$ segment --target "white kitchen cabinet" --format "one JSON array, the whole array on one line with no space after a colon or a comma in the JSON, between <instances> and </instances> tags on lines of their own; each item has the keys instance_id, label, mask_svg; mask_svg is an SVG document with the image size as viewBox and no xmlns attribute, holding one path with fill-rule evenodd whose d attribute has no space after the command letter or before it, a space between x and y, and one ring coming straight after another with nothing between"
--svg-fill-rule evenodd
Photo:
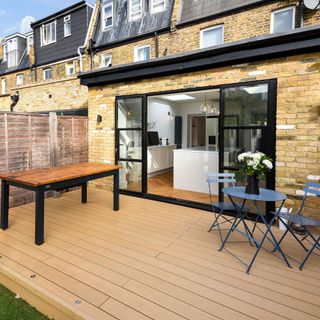
<instances>
[{"instance_id":1,"label":"white kitchen cabinet","mask_svg":"<svg viewBox=\"0 0 320 320\"><path fill-rule=\"evenodd\" d=\"M174 167L173 166L173 150L176 149L176 145L169 145L167 146L152 146L148 147L148 174L150 173L154 173L158 171L160 171Z\"/></svg>"}]
</instances>

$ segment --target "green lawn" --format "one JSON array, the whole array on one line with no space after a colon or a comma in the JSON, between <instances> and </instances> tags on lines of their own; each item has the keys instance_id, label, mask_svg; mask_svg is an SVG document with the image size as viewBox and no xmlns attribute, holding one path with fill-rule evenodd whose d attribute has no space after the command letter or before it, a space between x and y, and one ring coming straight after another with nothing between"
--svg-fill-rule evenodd
<instances>
[{"instance_id":1,"label":"green lawn","mask_svg":"<svg viewBox=\"0 0 320 320\"><path fill-rule=\"evenodd\" d=\"M3 320L47 320L49 319L37 311L37 310L21 299L16 299L14 294L10 291L1 285L0 286L0 319Z\"/></svg>"}]
</instances>

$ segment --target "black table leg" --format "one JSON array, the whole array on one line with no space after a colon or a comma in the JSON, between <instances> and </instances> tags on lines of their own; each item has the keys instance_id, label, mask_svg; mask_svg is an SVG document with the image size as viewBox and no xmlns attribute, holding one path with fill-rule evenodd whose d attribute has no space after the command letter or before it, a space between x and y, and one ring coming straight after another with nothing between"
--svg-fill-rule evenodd
<instances>
[{"instance_id":1,"label":"black table leg","mask_svg":"<svg viewBox=\"0 0 320 320\"><path fill-rule=\"evenodd\" d=\"M82 191L82 203L87 203L87 182L86 182L81 185Z\"/></svg>"},{"instance_id":2,"label":"black table leg","mask_svg":"<svg viewBox=\"0 0 320 320\"><path fill-rule=\"evenodd\" d=\"M113 199L113 209L114 211L118 211L119 209L119 171L117 170L114 174L114 182Z\"/></svg>"},{"instance_id":3,"label":"black table leg","mask_svg":"<svg viewBox=\"0 0 320 320\"><path fill-rule=\"evenodd\" d=\"M9 186L5 180L2 180L1 187L1 229L2 229L4 230L8 228L9 207Z\"/></svg>"},{"instance_id":4,"label":"black table leg","mask_svg":"<svg viewBox=\"0 0 320 320\"><path fill-rule=\"evenodd\" d=\"M44 189L40 188L39 187L36 191L36 204L35 225L35 242L38 246L44 243Z\"/></svg>"}]
</instances>

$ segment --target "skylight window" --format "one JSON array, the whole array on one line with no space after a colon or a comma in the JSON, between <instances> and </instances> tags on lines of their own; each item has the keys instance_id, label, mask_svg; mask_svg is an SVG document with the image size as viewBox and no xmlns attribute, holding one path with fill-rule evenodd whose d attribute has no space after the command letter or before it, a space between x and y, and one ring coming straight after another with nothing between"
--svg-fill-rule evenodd
<instances>
[{"instance_id":1,"label":"skylight window","mask_svg":"<svg viewBox=\"0 0 320 320\"><path fill-rule=\"evenodd\" d=\"M150 9L151 7L151 13L153 14L157 13L162 12L166 9L166 1L168 0L150 0L151 2Z\"/></svg>"},{"instance_id":2,"label":"skylight window","mask_svg":"<svg viewBox=\"0 0 320 320\"><path fill-rule=\"evenodd\" d=\"M140 19L142 16L142 0L130 0L128 1L129 5L129 21L134 21Z\"/></svg>"},{"instance_id":3,"label":"skylight window","mask_svg":"<svg viewBox=\"0 0 320 320\"><path fill-rule=\"evenodd\" d=\"M113 26L113 3L106 3L102 8L102 29L107 29Z\"/></svg>"},{"instance_id":4,"label":"skylight window","mask_svg":"<svg viewBox=\"0 0 320 320\"><path fill-rule=\"evenodd\" d=\"M164 99L171 101L180 101L195 100L195 98L186 94L174 94L176 95L171 95L163 96L163 100Z\"/></svg>"}]
</instances>

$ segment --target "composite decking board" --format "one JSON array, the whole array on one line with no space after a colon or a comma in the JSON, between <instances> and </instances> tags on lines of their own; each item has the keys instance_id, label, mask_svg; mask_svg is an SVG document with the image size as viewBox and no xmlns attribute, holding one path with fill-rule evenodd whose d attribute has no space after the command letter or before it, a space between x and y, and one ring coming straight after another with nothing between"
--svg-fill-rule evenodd
<instances>
[{"instance_id":1,"label":"composite decking board","mask_svg":"<svg viewBox=\"0 0 320 320\"><path fill-rule=\"evenodd\" d=\"M241 318L280 318L298 319L302 316L306 319L315 319L319 310L319 299L309 299L320 285L318 280L311 275L317 263L317 258L310 260L299 281L293 280L296 271L289 270L277 259L265 265L268 272L261 269L261 265L267 263L267 253L263 253L249 276L245 274L242 265L224 253L217 253L218 243L218 235L215 231L208 235L206 231L212 221L212 216L197 210L123 196L123 208L115 216L110 209L105 209L106 201L111 202L112 196L107 192L94 190L90 192L88 207L80 207L78 191L63 195L60 199L47 199L46 216L47 243L37 249L31 242L33 235L33 204L13 209L11 215L12 228L0 233L0 253L4 255L1 249L5 245L9 246L14 253L12 258L18 257L29 252L28 246L42 253L42 257L50 256L48 263L52 261L57 271L63 272L64 267L90 277L103 279L114 286L121 288L121 279L130 279L122 288L139 297L143 297L160 308L153 316L163 320L166 311L185 319L209 319L216 317L224 319ZM104 309L117 318L126 319L146 319L139 311L152 315L146 305L142 311L135 305L139 299L129 303L125 297L109 297L100 308L102 313ZM279 278L275 273L285 271L291 276L284 277L283 283L277 283ZM159 239L148 247L143 245L143 241L152 240L152 233ZM119 286L110 282L114 273L118 273ZM174 222L170 220L171 209L174 220L180 221L180 227L174 228ZM258 296L256 304L254 299L245 304L241 299L253 297ZM70 273L73 280L82 282L81 276L78 280ZM210 244L212 244L212 256L210 252ZM312 279L312 284L308 284L308 279ZM127 314L132 310L132 318ZM117 306L121 306L121 310L117 311ZM138 228L139 218L142 223ZM132 238L130 245L125 245ZM34 251L30 250L30 254L35 255ZM243 295L239 300L236 295ZM157 257L152 255L159 251ZM185 312L190 308L190 314ZM25 249L22 254L20 248ZM186 305L186 310L181 309Z\"/></svg>"}]
</instances>

